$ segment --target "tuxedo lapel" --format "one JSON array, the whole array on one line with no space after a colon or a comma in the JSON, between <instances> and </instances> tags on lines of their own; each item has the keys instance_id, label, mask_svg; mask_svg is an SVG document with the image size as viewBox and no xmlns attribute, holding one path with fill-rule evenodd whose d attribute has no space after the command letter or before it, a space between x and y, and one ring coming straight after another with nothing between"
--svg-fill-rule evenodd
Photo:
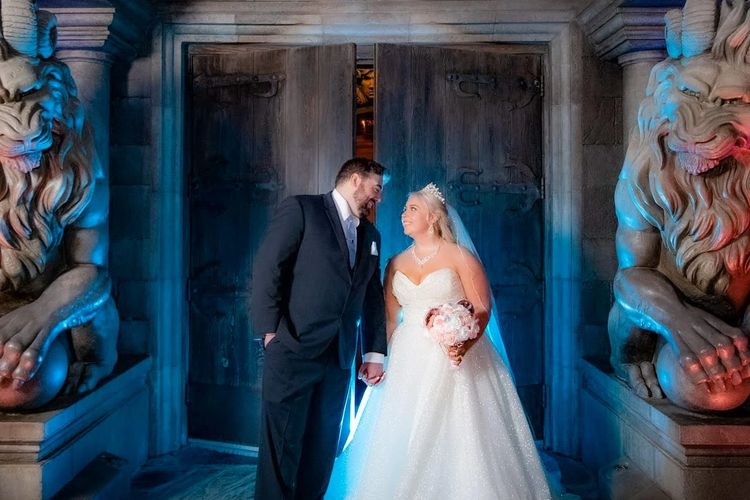
<instances>
[{"instance_id":1,"label":"tuxedo lapel","mask_svg":"<svg viewBox=\"0 0 750 500\"><path fill-rule=\"evenodd\" d=\"M353 274L356 274L365 256L365 252L370 250L370 238L366 223L362 221L357 228L357 248L355 266L353 270Z\"/></svg>"},{"instance_id":2,"label":"tuxedo lapel","mask_svg":"<svg viewBox=\"0 0 750 500\"><path fill-rule=\"evenodd\" d=\"M338 242L341 253L341 260L342 264L346 269L348 274L352 274L348 264L349 262L349 252L339 215L331 192L324 194L323 196L325 209L335 235Z\"/></svg>"}]
</instances>

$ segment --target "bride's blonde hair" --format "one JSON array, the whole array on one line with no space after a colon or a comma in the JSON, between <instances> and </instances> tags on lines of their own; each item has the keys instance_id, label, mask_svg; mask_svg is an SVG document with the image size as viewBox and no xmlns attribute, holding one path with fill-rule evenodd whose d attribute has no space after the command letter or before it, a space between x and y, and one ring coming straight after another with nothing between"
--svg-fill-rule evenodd
<instances>
[{"instance_id":1,"label":"bride's blonde hair","mask_svg":"<svg viewBox=\"0 0 750 500\"><path fill-rule=\"evenodd\" d=\"M436 221L433 223L432 228L437 235L441 238L452 243L456 243L457 241L447 209L443 195L437 187L432 183L419 190L410 194L417 197L425 202L429 214L437 217Z\"/></svg>"}]
</instances>

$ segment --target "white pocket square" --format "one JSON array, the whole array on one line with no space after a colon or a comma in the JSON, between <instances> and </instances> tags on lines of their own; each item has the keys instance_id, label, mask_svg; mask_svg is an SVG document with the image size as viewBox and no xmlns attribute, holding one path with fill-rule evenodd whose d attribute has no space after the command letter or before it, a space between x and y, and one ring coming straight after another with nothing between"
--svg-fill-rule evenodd
<instances>
[{"instance_id":1,"label":"white pocket square","mask_svg":"<svg viewBox=\"0 0 750 500\"><path fill-rule=\"evenodd\" d=\"M371 245L371 247L370 254L373 256L377 256L379 255L378 250L376 244L377 243L373 241Z\"/></svg>"}]
</instances>

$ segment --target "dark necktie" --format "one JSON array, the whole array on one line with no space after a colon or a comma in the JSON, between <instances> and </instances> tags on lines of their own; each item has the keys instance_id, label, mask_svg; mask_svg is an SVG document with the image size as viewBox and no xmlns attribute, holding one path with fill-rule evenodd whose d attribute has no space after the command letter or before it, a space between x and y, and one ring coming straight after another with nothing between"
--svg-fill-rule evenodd
<instances>
[{"instance_id":1,"label":"dark necktie","mask_svg":"<svg viewBox=\"0 0 750 500\"><path fill-rule=\"evenodd\" d=\"M350 215L345 222L345 233L349 254L349 267L352 268L354 267L356 256L356 231L355 218Z\"/></svg>"}]
</instances>

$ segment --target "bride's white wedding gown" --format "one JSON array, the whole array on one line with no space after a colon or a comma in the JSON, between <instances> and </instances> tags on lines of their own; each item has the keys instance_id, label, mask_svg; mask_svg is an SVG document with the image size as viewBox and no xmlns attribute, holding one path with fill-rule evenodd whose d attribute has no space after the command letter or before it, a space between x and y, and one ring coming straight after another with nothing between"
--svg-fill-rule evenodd
<instances>
[{"instance_id":1,"label":"bride's white wedding gown","mask_svg":"<svg viewBox=\"0 0 750 500\"><path fill-rule=\"evenodd\" d=\"M336 462L326 498L375 499L537 499L550 497L546 479L512 379L488 339L484 336L468 351L458 369L452 368L446 354L428 335L424 325L424 318L430 307L466 298L458 275L451 268L441 268L425 276L420 284L414 283L397 270L392 280L393 292L402 307L403 318L392 336L384 382L368 390L369 398L352 441Z\"/></svg>"}]
</instances>

